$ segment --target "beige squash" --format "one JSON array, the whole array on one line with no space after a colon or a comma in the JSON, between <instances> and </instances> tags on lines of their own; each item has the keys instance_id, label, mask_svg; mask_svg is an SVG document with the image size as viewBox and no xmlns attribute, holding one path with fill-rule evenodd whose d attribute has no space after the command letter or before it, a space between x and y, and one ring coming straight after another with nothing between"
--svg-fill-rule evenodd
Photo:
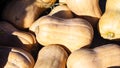
<instances>
[{"instance_id":1,"label":"beige squash","mask_svg":"<svg viewBox=\"0 0 120 68\"><path fill-rule=\"evenodd\" d=\"M66 0L59 0L59 4L60 3L66 4Z\"/></svg>"},{"instance_id":2,"label":"beige squash","mask_svg":"<svg viewBox=\"0 0 120 68\"><path fill-rule=\"evenodd\" d=\"M66 0L66 3L73 13L74 13L82 18L87 19L94 27L96 25L98 21L101 16L101 10L99 6L99 0Z\"/></svg>"},{"instance_id":3,"label":"beige squash","mask_svg":"<svg viewBox=\"0 0 120 68\"><path fill-rule=\"evenodd\" d=\"M107 0L105 12L102 16L99 21L98 27L101 37L105 38L103 39L115 40L120 39L120 30L119 32L120 28L120 17L119 19L120 15L119 13L120 11L120 6L119 8L120 4L120 2L119 4L120 0Z\"/></svg>"},{"instance_id":4,"label":"beige squash","mask_svg":"<svg viewBox=\"0 0 120 68\"><path fill-rule=\"evenodd\" d=\"M73 18L73 14L71 10L69 9L67 5L61 4L57 5L59 6L54 7L48 15L52 16L56 16L56 17L68 19L69 18Z\"/></svg>"},{"instance_id":5,"label":"beige squash","mask_svg":"<svg viewBox=\"0 0 120 68\"><path fill-rule=\"evenodd\" d=\"M104 44L106 45L102 45L93 49L88 49L82 48L75 51L71 53L69 57L68 56L67 64L67 68L119 68L120 66L120 46L117 44Z\"/></svg>"},{"instance_id":6,"label":"beige squash","mask_svg":"<svg viewBox=\"0 0 120 68\"><path fill-rule=\"evenodd\" d=\"M37 45L37 41L36 40L35 35L34 35L31 33L26 31L22 31L17 29L12 25L8 22L2 21L0 23L0 37L1 37L0 41L1 43L0 44L6 45L9 46L7 45L12 46L19 47L24 49L28 51L31 51L32 48L36 46L34 45Z\"/></svg>"},{"instance_id":7,"label":"beige squash","mask_svg":"<svg viewBox=\"0 0 120 68\"><path fill-rule=\"evenodd\" d=\"M56 44L53 44L46 46L42 48L39 52L37 60L35 65L34 68L66 68L66 63L68 56L68 55L64 48L60 45Z\"/></svg>"},{"instance_id":8,"label":"beige squash","mask_svg":"<svg viewBox=\"0 0 120 68\"><path fill-rule=\"evenodd\" d=\"M66 19L56 17L52 16L47 16L49 15L45 16L44 16L35 21L30 28L30 30L34 32L36 36L37 41L44 46L51 44L60 44L65 46L71 51L73 51L82 47L89 46L89 43L90 45L93 39L93 36L94 34L92 26L89 23L89 22L83 19L78 18Z\"/></svg>"},{"instance_id":9,"label":"beige squash","mask_svg":"<svg viewBox=\"0 0 120 68\"><path fill-rule=\"evenodd\" d=\"M1 58L0 67L1 68L33 68L34 66L35 61L34 60L32 56L32 55L27 52L23 50L18 48L4 47L0 46L0 51L1 55L0 60Z\"/></svg>"},{"instance_id":10,"label":"beige squash","mask_svg":"<svg viewBox=\"0 0 120 68\"><path fill-rule=\"evenodd\" d=\"M48 8L52 6L56 1L57 0L13 0L9 2L4 9L3 13L2 14L2 18L9 21L15 25L16 27L24 29L29 28L34 21Z\"/></svg>"}]
</instances>

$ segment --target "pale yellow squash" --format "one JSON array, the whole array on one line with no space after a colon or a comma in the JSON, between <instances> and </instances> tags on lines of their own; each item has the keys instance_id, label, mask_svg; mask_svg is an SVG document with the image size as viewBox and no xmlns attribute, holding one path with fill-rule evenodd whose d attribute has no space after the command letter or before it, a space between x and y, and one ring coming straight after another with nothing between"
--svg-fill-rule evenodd
<instances>
[{"instance_id":1,"label":"pale yellow squash","mask_svg":"<svg viewBox=\"0 0 120 68\"><path fill-rule=\"evenodd\" d=\"M56 44L51 44L53 45L49 45L42 48L39 52L37 60L35 65L34 68L66 68L66 63L68 56L68 55L64 48L60 45Z\"/></svg>"},{"instance_id":2,"label":"pale yellow squash","mask_svg":"<svg viewBox=\"0 0 120 68\"><path fill-rule=\"evenodd\" d=\"M87 19L94 27L96 25L98 21L101 16L101 10L99 4L99 0L66 0L66 3L73 13L74 13L82 18Z\"/></svg>"},{"instance_id":3,"label":"pale yellow squash","mask_svg":"<svg viewBox=\"0 0 120 68\"><path fill-rule=\"evenodd\" d=\"M68 56L67 64L67 68L120 68L120 46L116 44L104 44L106 45L102 45L93 49L88 49L82 48L75 51L71 53L69 57Z\"/></svg>"},{"instance_id":4,"label":"pale yellow squash","mask_svg":"<svg viewBox=\"0 0 120 68\"><path fill-rule=\"evenodd\" d=\"M30 30L34 32L36 36L37 41L44 46L51 44L60 44L65 46L71 51L73 51L82 47L89 46L89 43L90 45L93 39L93 35L94 35L93 29L91 25L90 23L89 25L89 22L83 19L78 18L66 19L56 17L52 16L47 16L49 15L41 17L37 20L36 19L36 23L35 21L30 28Z\"/></svg>"},{"instance_id":5,"label":"pale yellow squash","mask_svg":"<svg viewBox=\"0 0 120 68\"><path fill-rule=\"evenodd\" d=\"M119 32L120 28L120 17L119 19L120 15L119 13L120 11L120 6L119 8L120 4L120 2L119 4L120 0L107 0L105 12L102 16L99 21L98 27L101 37L105 38L103 39L115 40L120 39L120 30Z\"/></svg>"},{"instance_id":6,"label":"pale yellow squash","mask_svg":"<svg viewBox=\"0 0 120 68\"><path fill-rule=\"evenodd\" d=\"M66 4L66 0L59 0L59 4L60 3Z\"/></svg>"},{"instance_id":7,"label":"pale yellow squash","mask_svg":"<svg viewBox=\"0 0 120 68\"><path fill-rule=\"evenodd\" d=\"M53 8L49 14L48 15L52 16L56 16L56 17L68 19L69 18L73 18L73 14L71 10L69 9L67 5L61 4L59 2L59 5Z\"/></svg>"}]
</instances>

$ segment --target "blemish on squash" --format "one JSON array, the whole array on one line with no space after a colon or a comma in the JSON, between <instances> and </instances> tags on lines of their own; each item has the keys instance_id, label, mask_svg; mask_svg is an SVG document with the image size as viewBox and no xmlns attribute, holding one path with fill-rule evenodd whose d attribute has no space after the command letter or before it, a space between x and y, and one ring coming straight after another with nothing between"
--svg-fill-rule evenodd
<instances>
[{"instance_id":1,"label":"blemish on squash","mask_svg":"<svg viewBox=\"0 0 120 68\"><path fill-rule=\"evenodd\" d=\"M115 33L111 32L107 32L107 34L106 34L108 38L114 38L115 37Z\"/></svg>"}]
</instances>

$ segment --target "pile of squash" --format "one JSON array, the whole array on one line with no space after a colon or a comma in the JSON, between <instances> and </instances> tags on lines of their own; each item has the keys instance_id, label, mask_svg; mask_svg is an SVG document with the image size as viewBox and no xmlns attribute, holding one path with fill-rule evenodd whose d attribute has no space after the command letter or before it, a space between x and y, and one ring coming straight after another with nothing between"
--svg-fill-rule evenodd
<instances>
[{"instance_id":1,"label":"pile of squash","mask_svg":"<svg viewBox=\"0 0 120 68\"><path fill-rule=\"evenodd\" d=\"M9 0L1 0L0 3L0 55L0 68L120 68L120 22L119 18L120 14L120 7L119 9L120 4L120 0Z\"/></svg>"}]
</instances>

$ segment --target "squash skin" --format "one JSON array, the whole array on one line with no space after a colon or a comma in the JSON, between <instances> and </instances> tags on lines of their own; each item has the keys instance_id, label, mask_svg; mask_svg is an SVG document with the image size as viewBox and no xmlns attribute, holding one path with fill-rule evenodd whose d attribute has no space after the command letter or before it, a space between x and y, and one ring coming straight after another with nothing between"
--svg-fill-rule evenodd
<instances>
[{"instance_id":1,"label":"squash skin","mask_svg":"<svg viewBox=\"0 0 120 68\"><path fill-rule=\"evenodd\" d=\"M84 15L89 16L96 17L100 18L101 14L101 10L100 10L99 6L98 2L99 4L99 0L66 0L68 6L75 14L80 15ZM94 11L93 9L94 7ZM86 6L86 4L87 4L87 5ZM81 6L81 7L80 8L80 6ZM75 9L75 7L76 7L76 8Z\"/></svg>"},{"instance_id":2,"label":"squash skin","mask_svg":"<svg viewBox=\"0 0 120 68\"><path fill-rule=\"evenodd\" d=\"M56 0L49 0L48 2L44 0L12 0L12 2L11 0L9 4L8 2L8 4L5 8L2 14L2 18L9 21L17 27L22 29L26 29L30 27L31 25L39 16L40 15L48 8L56 2Z\"/></svg>"},{"instance_id":3,"label":"squash skin","mask_svg":"<svg viewBox=\"0 0 120 68\"><path fill-rule=\"evenodd\" d=\"M101 37L105 38L103 39L114 40L119 40L120 38L120 30L119 32L120 28L120 23L119 16L120 18L119 10L120 12L119 8L119 4L120 5L118 0L117 1L115 0L107 0L106 5L105 13L103 14L99 21L98 25L98 29L100 33Z\"/></svg>"},{"instance_id":4,"label":"squash skin","mask_svg":"<svg viewBox=\"0 0 120 68\"><path fill-rule=\"evenodd\" d=\"M30 32L22 31L16 28L11 24L10 23L5 21L1 21L0 24L0 37L4 37L0 39L1 44L0 42L0 44L7 46L9 45L10 46L19 47L30 52L32 49L34 47L38 44L36 40L35 35L34 35Z\"/></svg>"},{"instance_id":5,"label":"squash skin","mask_svg":"<svg viewBox=\"0 0 120 68\"><path fill-rule=\"evenodd\" d=\"M120 20L118 19L120 15L116 12L117 13L108 12L104 14L103 15L99 21L98 27L101 37L105 39L112 40L119 40L120 38L120 30L119 32L120 28L120 23L119 22ZM113 25L113 23L114 23L114 24Z\"/></svg>"},{"instance_id":6,"label":"squash skin","mask_svg":"<svg viewBox=\"0 0 120 68\"><path fill-rule=\"evenodd\" d=\"M34 66L35 61L34 60L32 56L32 55L25 51L21 49L17 48L8 47L4 47L0 46L0 53L4 53L2 54L1 55L0 59L4 59L2 63L0 63L0 67L3 68L33 68Z\"/></svg>"},{"instance_id":7,"label":"squash skin","mask_svg":"<svg viewBox=\"0 0 120 68\"><path fill-rule=\"evenodd\" d=\"M69 49L71 51L73 51L80 48L85 46L89 46L89 45L92 41L94 33L93 30L92 26L89 23L89 22L83 19L78 18L72 19L64 19L56 17L50 16L44 16L40 18L30 27L30 30L34 32L36 36L37 41L44 46L51 44L59 44L63 45Z\"/></svg>"},{"instance_id":8,"label":"squash skin","mask_svg":"<svg viewBox=\"0 0 120 68\"><path fill-rule=\"evenodd\" d=\"M97 54L97 60L100 61L99 64L100 62L102 67L100 68L106 68L109 67L107 68L111 67L110 68L114 67L112 68L116 67L120 67L120 61L119 63L120 59L120 45L116 44L105 44L107 45L103 45L99 47L94 48L94 50ZM104 60L104 58L105 58L105 59Z\"/></svg>"},{"instance_id":9,"label":"squash skin","mask_svg":"<svg viewBox=\"0 0 120 68\"><path fill-rule=\"evenodd\" d=\"M67 52L65 50L61 45L56 44L52 44L44 47L39 51L37 60L35 65L34 68L66 68L66 63L68 56Z\"/></svg>"},{"instance_id":10,"label":"squash skin","mask_svg":"<svg viewBox=\"0 0 120 68\"><path fill-rule=\"evenodd\" d=\"M115 67L119 67L120 65L120 61L119 63L120 59L120 46L116 44L107 44L100 46L93 49L86 49L82 48L75 51L71 53L69 57L68 56L67 64L67 68L107 68L111 67L109 68Z\"/></svg>"},{"instance_id":11,"label":"squash skin","mask_svg":"<svg viewBox=\"0 0 120 68\"><path fill-rule=\"evenodd\" d=\"M97 61L93 58L97 57L93 54L95 53L90 51L91 50L86 50L83 49L79 50L72 52L68 58L67 63L67 68L96 68L100 68L100 64L99 66L98 62L95 62ZM97 66L98 66L99 67L97 67Z\"/></svg>"},{"instance_id":12,"label":"squash skin","mask_svg":"<svg viewBox=\"0 0 120 68\"><path fill-rule=\"evenodd\" d=\"M95 27L99 19L100 18L102 13L99 5L99 0L66 0L66 3L71 10L71 11L77 15L79 15L77 16L83 18L87 20Z\"/></svg>"},{"instance_id":13,"label":"squash skin","mask_svg":"<svg viewBox=\"0 0 120 68\"><path fill-rule=\"evenodd\" d=\"M66 4L66 0L59 0L59 4L60 3Z\"/></svg>"},{"instance_id":14,"label":"squash skin","mask_svg":"<svg viewBox=\"0 0 120 68\"><path fill-rule=\"evenodd\" d=\"M61 4L59 2L59 5L53 8L49 14L48 15L52 16L56 16L57 17L66 19L73 18L74 17L72 12L68 7L67 5Z\"/></svg>"}]
</instances>

